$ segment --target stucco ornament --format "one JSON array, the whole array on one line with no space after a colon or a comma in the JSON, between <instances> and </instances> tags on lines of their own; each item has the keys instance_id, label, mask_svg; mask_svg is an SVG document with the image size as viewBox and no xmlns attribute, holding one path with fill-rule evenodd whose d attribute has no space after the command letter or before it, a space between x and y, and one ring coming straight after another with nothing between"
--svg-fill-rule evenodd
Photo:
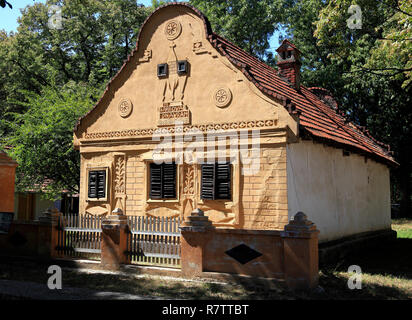
<instances>
[{"instance_id":1,"label":"stucco ornament","mask_svg":"<svg viewBox=\"0 0 412 320\"><path fill-rule=\"evenodd\" d=\"M165 30L165 34L168 40L172 40L171 41L176 39L180 36L182 29L182 27L179 21L173 20L166 24Z\"/></svg>"},{"instance_id":2,"label":"stucco ornament","mask_svg":"<svg viewBox=\"0 0 412 320\"><path fill-rule=\"evenodd\" d=\"M223 108L228 106L230 103L232 99L232 95L231 90L227 87L219 87L219 88L215 90L213 97L215 103L217 107Z\"/></svg>"},{"instance_id":3,"label":"stucco ornament","mask_svg":"<svg viewBox=\"0 0 412 320\"><path fill-rule=\"evenodd\" d=\"M131 113L133 109L133 107L132 103L130 99L122 99L119 104L118 107L118 111L120 116L124 118L128 117Z\"/></svg>"}]
</instances>

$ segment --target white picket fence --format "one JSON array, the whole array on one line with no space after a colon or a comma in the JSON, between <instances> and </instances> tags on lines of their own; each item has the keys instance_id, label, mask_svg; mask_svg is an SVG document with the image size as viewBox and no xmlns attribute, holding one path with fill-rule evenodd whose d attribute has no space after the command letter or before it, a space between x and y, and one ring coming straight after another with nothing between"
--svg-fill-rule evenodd
<instances>
[{"instance_id":1,"label":"white picket fence","mask_svg":"<svg viewBox=\"0 0 412 320\"><path fill-rule=\"evenodd\" d=\"M73 258L82 258L100 260L101 252L101 223L104 217L88 215L68 215L60 218L58 227L59 231L58 236L58 245L57 250L60 255Z\"/></svg>"},{"instance_id":2,"label":"white picket fence","mask_svg":"<svg viewBox=\"0 0 412 320\"><path fill-rule=\"evenodd\" d=\"M155 265L180 268L180 233L179 228L180 222L180 218L163 218L136 216L127 216L129 229L127 253L132 264ZM59 230L57 251L62 256L72 258L78 258L100 260L101 252L101 243L102 233L101 224L104 217L100 216L84 215L69 215L60 218L58 228Z\"/></svg>"},{"instance_id":3,"label":"white picket fence","mask_svg":"<svg viewBox=\"0 0 412 320\"><path fill-rule=\"evenodd\" d=\"M165 218L134 216L128 216L128 223L130 231L128 242L128 252L130 256L130 260L132 264L140 264L157 265L175 267L180 267L180 233L179 229L180 222L180 218Z\"/></svg>"}]
</instances>

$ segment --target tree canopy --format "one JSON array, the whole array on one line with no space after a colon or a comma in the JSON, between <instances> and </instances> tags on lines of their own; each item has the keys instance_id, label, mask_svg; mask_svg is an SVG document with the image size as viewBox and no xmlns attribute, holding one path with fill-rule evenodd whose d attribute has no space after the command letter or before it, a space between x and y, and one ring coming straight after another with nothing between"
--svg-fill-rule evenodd
<instances>
[{"instance_id":1,"label":"tree canopy","mask_svg":"<svg viewBox=\"0 0 412 320\"><path fill-rule=\"evenodd\" d=\"M109 79L115 75L135 45L140 27L153 8L137 4L135 0L48 0L46 4L36 3L23 9L17 32L0 31L0 144L12 146L11 155L18 161L17 176L17 186L20 190L37 188L42 182L48 180L48 193L50 197L56 196L59 190L67 190L73 193L77 192L79 173L78 152L73 150L72 139L72 132L75 120L85 113L98 99ZM49 22L55 13L52 4L61 7L61 27L54 28Z\"/></svg>"}]
</instances>

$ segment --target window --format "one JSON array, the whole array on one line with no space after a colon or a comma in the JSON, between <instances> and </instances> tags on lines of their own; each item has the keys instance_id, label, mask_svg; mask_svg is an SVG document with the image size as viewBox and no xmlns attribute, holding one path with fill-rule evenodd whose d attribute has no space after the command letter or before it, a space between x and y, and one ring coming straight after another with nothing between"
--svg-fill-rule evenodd
<instances>
[{"instance_id":1,"label":"window","mask_svg":"<svg viewBox=\"0 0 412 320\"><path fill-rule=\"evenodd\" d=\"M201 198L207 200L219 200L217 199L231 200L231 165L229 162L227 163L203 164L201 168Z\"/></svg>"},{"instance_id":2,"label":"window","mask_svg":"<svg viewBox=\"0 0 412 320\"><path fill-rule=\"evenodd\" d=\"M150 163L150 199L175 199L177 194L176 189L176 164L174 163L169 164L165 163L159 165L154 163Z\"/></svg>"},{"instance_id":3,"label":"window","mask_svg":"<svg viewBox=\"0 0 412 320\"><path fill-rule=\"evenodd\" d=\"M88 186L88 198L93 199L102 199L106 198L106 170L96 170L92 171L89 171L88 180L89 181Z\"/></svg>"},{"instance_id":4,"label":"window","mask_svg":"<svg viewBox=\"0 0 412 320\"><path fill-rule=\"evenodd\" d=\"M185 59L184 61L178 61L177 66L178 74L186 74L188 71L188 63Z\"/></svg>"},{"instance_id":5,"label":"window","mask_svg":"<svg viewBox=\"0 0 412 320\"><path fill-rule=\"evenodd\" d=\"M157 73L158 77L166 77L168 72L168 65L166 64L159 64L157 69Z\"/></svg>"}]
</instances>

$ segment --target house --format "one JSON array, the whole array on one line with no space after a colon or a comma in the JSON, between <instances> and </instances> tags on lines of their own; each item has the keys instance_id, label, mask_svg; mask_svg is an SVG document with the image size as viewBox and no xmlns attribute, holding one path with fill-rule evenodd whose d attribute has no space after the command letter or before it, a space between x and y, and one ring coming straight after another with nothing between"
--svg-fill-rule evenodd
<instances>
[{"instance_id":1,"label":"house","mask_svg":"<svg viewBox=\"0 0 412 320\"><path fill-rule=\"evenodd\" d=\"M78 195L69 195L68 191L63 190L59 199L55 201L46 199L43 195L44 190L51 181L47 180L41 185L18 191L15 187L15 170L18 165L16 161L9 157L6 152L0 150L0 194L4 196L2 199L0 207L0 212L7 210L6 212L13 213L13 219L21 221L32 221L36 220L43 215L46 210L50 208L55 208L65 214L78 214ZM10 150L11 146L5 146L5 150Z\"/></svg>"},{"instance_id":2,"label":"house","mask_svg":"<svg viewBox=\"0 0 412 320\"><path fill-rule=\"evenodd\" d=\"M95 107L78 121L74 131L74 144L81 154L81 172L79 212L104 216L119 207L126 215L187 218L194 209L201 209L217 228L264 230L281 230L298 211L302 211L318 226L320 243L368 232L377 232L391 229L389 167L397 165L388 149L359 127L346 120L330 93L321 88L308 88L300 84L300 51L286 39L277 50L280 58L276 70L213 32L207 18L195 8L185 3L172 3L158 8L143 24L136 47L116 76L112 79Z\"/></svg>"},{"instance_id":3,"label":"house","mask_svg":"<svg viewBox=\"0 0 412 320\"><path fill-rule=\"evenodd\" d=\"M45 198L43 192L38 189L28 189L23 192L16 192L14 199L15 199L14 204L15 220L30 221L36 220L43 215L50 208L55 208L64 214L78 214L78 205L79 199L77 195L71 196L66 192L62 192L61 197L57 200L53 201Z\"/></svg>"}]
</instances>

